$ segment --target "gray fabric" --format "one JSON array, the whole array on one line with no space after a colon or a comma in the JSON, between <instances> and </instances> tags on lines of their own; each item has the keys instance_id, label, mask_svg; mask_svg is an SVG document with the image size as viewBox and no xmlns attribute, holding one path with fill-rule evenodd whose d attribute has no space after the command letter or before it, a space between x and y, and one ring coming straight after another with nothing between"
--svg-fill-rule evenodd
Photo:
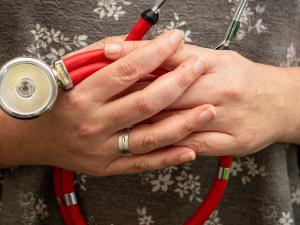
<instances>
[{"instance_id":1,"label":"gray fabric","mask_svg":"<svg viewBox=\"0 0 300 225\"><path fill-rule=\"evenodd\" d=\"M153 1L113 0L85 0L81 1L61 0L0 0L0 64L14 57L22 55L35 56L49 63L66 53L108 36L126 33L141 11L151 5ZM194 162L178 167L172 167L164 170L135 175L98 178L78 174L77 185L79 201L89 225L136 225L164 224L179 225L195 210L205 195L216 171L217 160L213 158L200 158ZM218 209L205 224L209 225L290 225L300 223L300 189L296 147L288 144L276 144L261 152L251 156L240 158L235 158L232 177L223 202ZM294 66L300 63L300 0L266 0L256 1L252 0L249 4L242 20L242 27L237 42L231 47L254 61L280 66ZM46 224L57 225L62 224L52 189L51 168L43 167L21 167L0 171L0 225L31 225ZM184 30L186 34L186 40L198 45L213 48L223 37L237 0L175 0L162 16L161 24L152 31L152 35L174 27Z\"/></svg>"}]
</instances>

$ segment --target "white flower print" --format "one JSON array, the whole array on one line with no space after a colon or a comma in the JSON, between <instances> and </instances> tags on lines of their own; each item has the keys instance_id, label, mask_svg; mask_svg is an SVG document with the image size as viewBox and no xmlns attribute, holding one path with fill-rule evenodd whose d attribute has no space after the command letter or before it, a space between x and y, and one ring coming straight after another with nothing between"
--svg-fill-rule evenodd
<instances>
[{"instance_id":1,"label":"white flower print","mask_svg":"<svg viewBox=\"0 0 300 225\"><path fill-rule=\"evenodd\" d=\"M30 46L26 48L27 55L37 58L51 64L56 60L57 60L63 56L68 52L72 51L78 48L87 46L87 42L88 36L86 35L77 35L72 38L65 36L60 30L56 30L53 28L49 28L42 26L38 23L37 23L34 30L30 31L33 36L33 41Z\"/></svg>"},{"instance_id":2,"label":"white flower print","mask_svg":"<svg viewBox=\"0 0 300 225\"><path fill-rule=\"evenodd\" d=\"M161 192L173 191L178 194L180 198L186 197L190 203L195 200L199 202L203 200L200 197L200 189L201 185L200 180L200 176L195 175L191 172L192 168L191 163L188 163L181 166L173 166L160 170L154 172L150 172L142 174L142 184L150 184L152 187L152 192L163 191Z\"/></svg>"},{"instance_id":3,"label":"white flower print","mask_svg":"<svg viewBox=\"0 0 300 225\"><path fill-rule=\"evenodd\" d=\"M50 60L54 60L53 61L63 57L64 56L66 52L64 48L61 48L57 50L57 49L51 47L50 50L51 52L46 55L46 58Z\"/></svg>"},{"instance_id":4,"label":"white flower print","mask_svg":"<svg viewBox=\"0 0 300 225\"><path fill-rule=\"evenodd\" d=\"M139 208L137 209L138 217L139 225L149 225L154 224L154 222L152 218L152 216L147 215L147 208L145 207L141 207L143 208Z\"/></svg>"},{"instance_id":5,"label":"white flower print","mask_svg":"<svg viewBox=\"0 0 300 225\"><path fill-rule=\"evenodd\" d=\"M218 216L218 210L215 211L211 214L209 219L203 224L205 225L222 225L220 222L220 218Z\"/></svg>"},{"instance_id":6,"label":"white flower print","mask_svg":"<svg viewBox=\"0 0 300 225\"><path fill-rule=\"evenodd\" d=\"M268 175L266 171L266 167L264 165L260 166L255 162L255 158L253 157L248 157L244 158L238 158L234 159L232 166L231 173L233 177L237 177L240 173L242 175L241 178L242 184L246 185L246 184L251 182L253 178L258 177L256 176L264 177Z\"/></svg>"},{"instance_id":7,"label":"white flower print","mask_svg":"<svg viewBox=\"0 0 300 225\"><path fill-rule=\"evenodd\" d=\"M282 217L279 219L279 223L282 225L290 225L294 224L294 221L291 217L291 216L290 212L284 213L286 212L282 212Z\"/></svg>"},{"instance_id":8,"label":"white flower print","mask_svg":"<svg viewBox=\"0 0 300 225\"><path fill-rule=\"evenodd\" d=\"M300 62L300 58L297 57L297 53L296 49L294 45L294 43L291 43L289 47L287 48L286 61L282 63L281 64L282 67L285 67L298 66Z\"/></svg>"},{"instance_id":9,"label":"white flower print","mask_svg":"<svg viewBox=\"0 0 300 225\"><path fill-rule=\"evenodd\" d=\"M155 192L159 190L161 190L165 192L168 190L168 186L172 185L175 182L169 179L171 179L171 174L159 174L158 177L158 179L151 181L151 183L153 186L153 187L152 191Z\"/></svg>"},{"instance_id":10,"label":"white flower print","mask_svg":"<svg viewBox=\"0 0 300 225\"><path fill-rule=\"evenodd\" d=\"M91 177L89 176L88 175L77 172L76 174L75 185L79 185L79 188L84 191L87 191L86 182L87 178Z\"/></svg>"},{"instance_id":11,"label":"white flower print","mask_svg":"<svg viewBox=\"0 0 300 225\"><path fill-rule=\"evenodd\" d=\"M246 6L240 19L241 24L240 25L240 29L237 35L237 40L240 40L244 38L247 34L251 32L255 32L258 34L260 34L267 30L266 26L265 26L262 17L261 19L261 15L265 12L266 6L258 4L254 7L252 5L257 2L254 1L256 0L249 0ZM237 5L239 2L239 0L226 0L230 3L234 4L231 11L232 13L231 17L227 19L232 19L233 14L234 15Z\"/></svg>"},{"instance_id":12,"label":"white flower print","mask_svg":"<svg viewBox=\"0 0 300 225\"><path fill-rule=\"evenodd\" d=\"M174 20L169 23L170 24L166 24L158 25L154 31L157 35L158 34L162 33L168 30L174 29L178 29L184 32L184 38L186 42L192 42L191 34L191 30L190 29L186 29L187 22L180 19L177 13L175 11L174 16Z\"/></svg>"},{"instance_id":13,"label":"white flower print","mask_svg":"<svg viewBox=\"0 0 300 225\"><path fill-rule=\"evenodd\" d=\"M237 176L238 173L243 171L242 165L241 161L235 161L237 160L233 161L231 169L231 173L233 176Z\"/></svg>"},{"instance_id":14,"label":"white flower print","mask_svg":"<svg viewBox=\"0 0 300 225\"><path fill-rule=\"evenodd\" d=\"M34 206L37 215L41 215L40 216L41 219L45 219L48 215L47 209L47 205L45 204L43 199L41 198L37 199L37 200L35 204L35 208Z\"/></svg>"},{"instance_id":15,"label":"white flower print","mask_svg":"<svg viewBox=\"0 0 300 225\"><path fill-rule=\"evenodd\" d=\"M22 220L23 218L23 224L26 225L33 225L37 223L38 221L46 219L49 215L48 211L47 210L47 206L42 198L38 198L31 192L24 194L20 194L19 198L20 204L23 209Z\"/></svg>"},{"instance_id":16,"label":"white flower print","mask_svg":"<svg viewBox=\"0 0 300 225\"><path fill-rule=\"evenodd\" d=\"M177 187L175 190L175 192L177 192L181 198L185 196L185 195L189 195L189 200L191 203L194 199L200 202L203 200L200 197L200 187L201 185L199 181L200 180L200 176L195 176L195 175L191 173L187 173L186 171L182 171L180 176L177 176L176 179L178 181L177 183Z\"/></svg>"},{"instance_id":17,"label":"white flower print","mask_svg":"<svg viewBox=\"0 0 300 225\"><path fill-rule=\"evenodd\" d=\"M123 6L127 6L132 4L131 3L130 1L122 0L99 0L98 3L98 7L93 10L95 13L99 14L100 19L102 19L105 17L112 17L116 20L119 20L119 17L126 14L127 13L123 10Z\"/></svg>"},{"instance_id":18,"label":"white flower print","mask_svg":"<svg viewBox=\"0 0 300 225\"><path fill-rule=\"evenodd\" d=\"M291 200L292 204L300 205L300 189L298 188L293 192L291 194Z\"/></svg>"}]
</instances>

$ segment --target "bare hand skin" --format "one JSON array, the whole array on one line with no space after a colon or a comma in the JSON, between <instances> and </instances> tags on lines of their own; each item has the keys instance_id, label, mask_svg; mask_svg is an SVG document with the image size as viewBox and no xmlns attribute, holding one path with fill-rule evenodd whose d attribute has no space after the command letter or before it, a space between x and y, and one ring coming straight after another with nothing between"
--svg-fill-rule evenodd
<instances>
[{"instance_id":1,"label":"bare hand skin","mask_svg":"<svg viewBox=\"0 0 300 225\"><path fill-rule=\"evenodd\" d=\"M123 58L91 76L69 92L61 92L57 102L52 110L47 114L38 119L30 121L19 121L11 118L1 113L0 118L2 129L0 133L0 167L8 167L22 165L49 165L100 176L116 174L141 172L147 170L163 168L172 165L180 164L195 159L195 152L188 147L171 146L183 139L214 118L214 107L209 105L198 106L182 115L175 115L156 122L152 124L143 124L142 121L151 117L172 104L180 97L205 70L205 63L197 57L193 57L175 66L173 71L158 79L142 90L116 99L114 97L130 87L144 76L154 70L175 53L182 44L183 34L178 31L172 31L164 34L152 41L142 49L137 49ZM131 151L136 155L132 157L124 157L119 154L117 143L117 137L120 130L139 123L130 134L129 143Z\"/></svg>"},{"instance_id":2,"label":"bare hand skin","mask_svg":"<svg viewBox=\"0 0 300 225\"><path fill-rule=\"evenodd\" d=\"M164 68L171 70L184 61L196 56L202 58L206 63L206 71L188 90L185 94L169 108L175 111L163 112L148 120L152 122L183 112L190 108L205 104L211 104L215 106L216 113L216 117L212 122L207 124L199 129L199 133L192 134L182 141L178 142L178 145L191 148L201 155L210 156L237 155L236 156L251 154L260 150L275 142L281 142L300 143L300 68L281 68L255 63L232 51L217 51L198 47L190 45L185 45L180 49L163 64ZM147 41L143 42L120 42L112 43L111 45L119 45L120 52L112 54L107 50L106 56L114 60L120 58L126 55L134 49L138 49L146 45ZM132 91L141 90L150 83L141 83L132 88ZM110 49L109 44L105 49Z\"/></svg>"}]
</instances>

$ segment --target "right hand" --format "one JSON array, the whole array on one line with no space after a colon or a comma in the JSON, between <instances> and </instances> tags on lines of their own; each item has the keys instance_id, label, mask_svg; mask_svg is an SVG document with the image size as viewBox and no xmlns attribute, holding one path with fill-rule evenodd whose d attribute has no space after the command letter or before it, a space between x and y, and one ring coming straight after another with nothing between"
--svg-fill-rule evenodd
<instances>
[{"instance_id":1,"label":"right hand","mask_svg":"<svg viewBox=\"0 0 300 225\"><path fill-rule=\"evenodd\" d=\"M205 65L199 58L192 58L181 64L173 71L161 77L144 89L120 98L115 98L121 93L143 77L156 69L180 48L184 35L178 31L170 31L160 36L141 49L138 49L127 56L113 63L85 80L69 92L61 92L59 97L53 109L44 116L32 121L18 121L1 115L6 127L6 132L0 135L0 142L7 141L2 146L0 157L4 158L3 164L7 166L24 165L49 165L93 175L103 176L117 174L141 172L147 170L158 169L173 165L184 163L195 159L195 154L193 150L186 147L166 147L181 140L206 123L214 118L213 107L208 105L201 106L188 111L184 114L176 115L153 124L143 124L142 121L153 116L175 102L205 70ZM134 156L130 157L121 156L118 150L118 132L123 129L136 124L130 134L129 141L130 148ZM10 159L7 154L14 154Z\"/></svg>"}]
</instances>

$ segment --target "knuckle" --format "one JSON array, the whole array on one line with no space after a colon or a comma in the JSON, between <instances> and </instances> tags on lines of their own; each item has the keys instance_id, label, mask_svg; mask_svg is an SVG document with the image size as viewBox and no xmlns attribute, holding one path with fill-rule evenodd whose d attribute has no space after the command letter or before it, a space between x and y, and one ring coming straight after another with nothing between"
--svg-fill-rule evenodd
<instances>
[{"instance_id":1,"label":"knuckle","mask_svg":"<svg viewBox=\"0 0 300 225\"><path fill-rule=\"evenodd\" d=\"M254 141L252 141L256 138L254 137L248 133L243 133L245 134L240 134L240 135L234 138L237 149L238 149L242 152L244 152L248 150L253 150L255 148L254 143Z\"/></svg>"},{"instance_id":2,"label":"knuckle","mask_svg":"<svg viewBox=\"0 0 300 225\"><path fill-rule=\"evenodd\" d=\"M180 88L185 89L190 86L190 85L193 81L193 76L185 71L187 71L187 69L188 65L184 64L185 65L182 65L180 69L175 72L177 73L179 77L178 78L178 84Z\"/></svg>"},{"instance_id":3,"label":"knuckle","mask_svg":"<svg viewBox=\"0 0 300 225\"><path fill-rule=\"evenodd\" d=\"M240 54L235 51L229 50L225 50L227 51L223 51L221 54L221 59L223 63L232 63L234 61L238 60L238 59L240 56Z\"/></svg>"},{"instance_id":4,"label":"knuckle","mask_svg":"<svg viewBox=\"0 0 300 225\"><path fill-rule=\"evenodd\" d=\"M191 140L190 144L189 144L192 150L193 149L196 153L200 154L198 153L208 152L209 148L207 143L203 140L197 139L193 139L195 140Z\"/></svg>"},{"instance_id":5,"label":"knuckle","mask_svg":"<svg viewBox=\"0 0 300 225\"><path fill-rule=\"evenodd\" d=\"M78 128L77 130L78 136L82 138L83 137L89 137L93 135L94 135L95 131L94 127L90 124L85 122L82 122L78 124Z\"/></svg>"},{"instance_id":6,"label":"knuckle","mask_svg":"<svg viewBox=\"0 0 300 225\"><path fill-rule=\"evenodd\" d=\"M151 134L148 134L144 136L142 142L142 147L144 151L147 150L153 150L159 148L160 143L158 139L155 135Z\"/></svg>"},{"instance_id":7,"label":"knuckle","mask_svg":"<svg viewBox=\"0 0 300 225\"><path fill-rule=\"evenodd\" d=\"M188 120L183 120L182 126L182 130L184 134L189 134L193 132L194 130L194 125L187 121Z\"/></svg>"},{"instance_id":8,"label":"knuckle","mask_svg":"<svg viewBox=\"0 0 300 225\"><path fill-rule=\"evenodd\" d=\"M245 94L245 90L241 88L237 87L226 87L226 88L219 90L219 93L222 98L231 99L229 100L237 101L241 100Z\"/></svg>"},{"instance_id":9,"label":"knuckle","mask_svg":"<svg viewBox=\"0 0 300 225\"><path fill-rule=\"evenodd\" d=\"M166 45L159 42L157 42L156 49L156 53L157 55L161 60L167 58L168 55L170 51L169 48L170 47Z\"/></svg>"},{"instance_id":10,"label":"knuckle","mask_svg":"<svg viewBox=\"0 0 300 225\"><path fill-rule=\"evenodd\" d=\"M143 96L145 95L140 94L139 93L136 101L137 109L137 110L144 115L151 115L155 114L158 110L158 108L150 98Z\"/></svg>"},{"instance_id":11,"label":"knuckle","mask_svg":"<svg viewBox=\"0 0 300 225\"><path fill-rule=\"evenodd\" d=\"M133 161L133 162L131 166L132 170L136 172L142 172L151 170L151 165L150 167L149 163L146 162L141 160L137 160Z\"/></svg>"},{"instance_id":12,"label":"knuckle","mask_svg":"<svg viewBox=\"0 0 300 225\"><path fill-rule=\"evenodd\" d=\"M118 66L116 69L116 73L115 75L120 82L125 83L130 83L134 82L139 79L139 78L141 75L141 66L138 62L131 60L127 60L127 61L119 65Z\"/></svg>"},{"instance_id":13,"label":"knuckle","mask_svg":"<svg viewBox=\"0 0 300 225\"><path fill-rule=\"evenodd\" d=\"M81 138L87 138L92 137L96 135L103 134L105 129L104 130L104 126L100 125L101 126L96 126L92 123L84 122L79 122L77 128L77 136Z\"/></svg>"},{"instance_id":14,"label":"knuckle","mask_svg":"<svg viewBox=\"0 0 300 225\"><path fill-rule=\"evenodd\" d=\"M157 168L154 169L163 169L171 165L171 163L168 159L167 157L164 157L160 159L158 164Z\"/></svg>"},{"instance_id":15,"label":"knuckle","mask_svg":"<svg viewBox=\"0 0 300 225\"><path fill-rule=\"evenodd\" d=\"M78 95L78 93L74 94L76 92L69 92L67 96L67 100L69 107L73 110L82 109L84 106L85 101L86 103L86 98L84 94L82 94Z\"/></svg>"}]
</instances>

